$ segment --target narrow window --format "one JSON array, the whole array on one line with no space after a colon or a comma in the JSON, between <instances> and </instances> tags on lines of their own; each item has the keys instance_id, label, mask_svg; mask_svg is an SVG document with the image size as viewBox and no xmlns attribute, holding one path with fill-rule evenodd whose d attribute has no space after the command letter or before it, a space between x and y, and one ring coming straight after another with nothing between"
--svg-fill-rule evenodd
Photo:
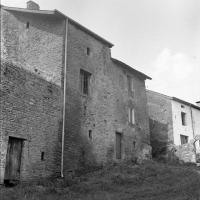
<instances>
[{"instance_id":1,"label":"narrow window","mask_svg":"<svg viewBox=\"0 0 200 200\"><path fill-rule=\"evenodd\" d=\"M129 93L130 92L132 87L131 84L131 77L129 76L127 76L128 88Z\"/></svg>"},{"instance_id":2,"label":"narrow window","mask_svg":"<svg viewBox=\"0 0 200 200\"><path fill-rule=\"evenodd\" d=\"M117 132L116 133L116 159L121 159L122 153L122 134Z\"/></svg>"},{"instance_id":3,"label":"narrow window","mask_svg":"<svg viewBox=\"0 0 200 200\"><path fill-rule=\"evenodd\" d=\"M135 124L135 113L134 108L129 108L128 115L128 119L130 124Z\"/></svg>"},{"instance_id":4,"label":"narrow window","mask_svg":"<svg viewBox=\"0 0 200 200\"><path fill-rule=\"evenodd\" d=\"M136 142L136 141L133 141L133 147L135 150Z\"/></svg>"},{"instance_id":5,"label":"narrow window","mask_svg":"<svg viewBox=\"0 0 200 200\"><path fill-rule=\"evenodd\" d=\"M89 130L89 131L88 135L90 140L92 140L92 130Z\"/></svg>"},{"instance_id":6,"label":"narrow window","mask_svg":"<svg viewBox=\"0 0 200 200\"><path fill-rule=\"evenodd\" d=\"M128 91L131 96L134 96L134 83L133 78L128 75L127 78L128 87Z\"/></svg>"},{"instance_id":7,"label":"narrow window","mask_svg":"<svg viewBox=\"0 0 200 200\"><path fill-rule=\"evenodd\" d=\"M81 93L85 95L89 95L89 88L90 78L91 74L90 73L85 71L81 69L80 72L80 87Z\"/></svg>"},{"instance_id":8,"label":"narrow window","mask_svg":"<svg viewBox=\"0 0 200 200\"><path fill-rule=\"evenodd\" d=\"M188 143L188 136L182 135L180 135L181 145Z\"/></svg>"},{"instance_id":9,"label":"narrow window","mask_svg":"<svg viewBox=\"0 0 200 200\"><path fill-rule=\"evenodd\" d=\"M91 48L87 47L87 54L89 57L90 53L90 49Z\"/></svg>"},{"instance_id":10,"label":"narrow window","mask_svg":"<svg viewBox=\"0 0 200 200\"><path fill-rule=\"evenodd\" d=\"M182 112L181 111L181 115L182 125L184 126L188 125L186 123L186 113Z\"/></svg>"},{"instance_id":11,"label":"narrow window","mask_svg":"<svg viewBox=\"0 0 200 200\"><path fill-rule=\"evenodd\" d=\"M29 27L30 23L28 21L26 24L26 28L29 29Z\"/></svg>"},{"instance_id":12,"label":"narrow window","mask_svg":"<svg viewBox=\"0 0 200 200\"><path fill-rule=\"evenodd\" d=\"M41 152L41 161L44 161L44 152Z\"/></svg>"}]
</instances>

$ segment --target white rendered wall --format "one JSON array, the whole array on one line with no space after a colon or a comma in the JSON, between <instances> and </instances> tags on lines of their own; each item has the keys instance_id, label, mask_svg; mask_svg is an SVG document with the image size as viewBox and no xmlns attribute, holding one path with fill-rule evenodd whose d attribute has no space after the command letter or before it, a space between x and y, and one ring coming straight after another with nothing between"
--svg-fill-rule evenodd
<instances>
[{"instance_id":1,"label":"white rendered wall","mask_svg":"<svg viewBox=\"0 0 200 200\"><path fill-rule=\"evenodd\" d=\"M188 141L192 140L194 138L193 135L192 123L191 116L191 111L190 106L183 104L180 103L176 101L172 100L172 112L173 124L174 140L174 144L177 145L181 145L180 135L184 135L190 137L187 139L189 139ZM186 114L186 126L183 126L182 123L181 116L181 112L185 112ZM182 104L184 107L183 109L181 106Z\"/></svg>"}]
</instances>

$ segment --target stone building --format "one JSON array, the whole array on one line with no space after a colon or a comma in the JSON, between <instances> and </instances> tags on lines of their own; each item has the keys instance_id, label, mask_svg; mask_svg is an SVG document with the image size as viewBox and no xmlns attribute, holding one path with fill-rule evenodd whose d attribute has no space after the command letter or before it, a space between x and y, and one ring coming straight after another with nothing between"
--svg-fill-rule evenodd
<instances>
[{"instance_id":1,"label":"stone building","mask_svg":"<svg viewBox=\"0 0 200 200\"><path fill-rule=\"evenodd\" d=\"M182 160L186 162L196 162L195 150L193 144L196 139L200 133L200 107L175 97L170 97L153 91L147 90L147 97L149 114L150 122L150 134L153 154L161 153L170 153L171 150L173 150L178 159ZM196 142L195 146L196 148L196 153L199 153L199 142Z\"/></svg>"},{"instance_id":2,"label":"stone building","mask_svg":"<svg viewBox=\"0 0 200 200\"><path fill-rule=\"evenodd\" d=\"M19 180L26 181L43 177L58 176L64 177L75 170L85 167L105 164L109 162L118 162L125 159L135 159L142 160L150 157L149 124L147 112L147 103L145 87L145 80L151 78L116 59L111 58L111 49L113 44L56 10L50 11L40 10L39 5L32 1L28 1L26 9L1 6L1 76L2 86L0 91L1 99L0 160L0 182L12 180Z\"/></svg>"}]
</instances>

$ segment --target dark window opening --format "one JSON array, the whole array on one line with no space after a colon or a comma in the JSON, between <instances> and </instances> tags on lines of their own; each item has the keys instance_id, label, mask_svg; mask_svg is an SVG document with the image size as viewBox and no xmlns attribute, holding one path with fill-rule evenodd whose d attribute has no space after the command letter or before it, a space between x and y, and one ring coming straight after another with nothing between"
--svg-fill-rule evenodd
<instances>
[{"instance_id":1,"label":"dark window opening","mask_svg":"<svg viewBox=\"0 0 200 200\"><path fill-rule=\"evenodd\" d=\"M44 161L44 152L41 152L41 161Z\"/></svg>"},{"instance_id":2,"label":"dark window opening","mask_svg":"<svg viewBox=\"0 0 200 200\"><path fill-rule=\"evenodd\" d=\"M184 108L184 105L181 105L181 108Z\"/></svg>"},{"instance_id":3,"label":"dark window opening","mask_svg":"<svg viewBox=\"0 0 200 200\"><path fill-rule=\"evenodd\" d=\"M118 132L116 132L116 159L121 159L122 155L122 134Z\"/></svg>"},{"instance_id":4,"label":"dark window opening","mask_svg":"<svg viewBox=\"0 0 200 200\"><path fill-rule=\"evenodd\" d=\"M28 21L26 24L26 28L29 29L29 27L30 23Z\"/></svg>"},{"instance_id":5,"label":"dark window opening","mask_svg":"<svg viewBox=\"0 0 200 200\"><path fill-rule=\"evenodd\" d=\"M89 130L89 131L88 135L90 140L92 140L92 130Z\"/></svg>"},{"instance_id":6,"label":"dark window opening","mask_svg":"<svg viewBox=\"0 0 200 200\"><path fill-rule=\"evenodd\" d=\"M89 57L90 53L90 49L91 48L87 47L87 54Z\"/></svg>"},{"instance_id":7,"label":"dark window opening","mask_svg":"<svg viewBox=\"0 0 200 200\"><path fill-rule=\"evenodd\" d=\"M81 93L85 95L89 95L89 90L90 78L91 74L90 73L85 71L81 69L80 72L80 85Z\"/></svg>"},{"instance_id":8,"label":"dark window opening","mask_svg":"<svg viewBox=\"0 0 200 200\"><path fill-rule=\"evenodd\" d=\"M181 145L189 143L188 142L188 136L182 135L180 135L181 143Z\"/></svg>"},{"instance_id":9,"label":"dark window opening","mask_svg":"<svg viewBox=\"0 0 200 200\"><path fill-rule=\"evenodd\" d=\"M182 125L184 126L188 125L186 123L186 113L182 112L181 111L181 115Z\"/></svg>"},{"instance_id":10,"label":"dark window opening","mask_svg":"<svg viewBox=\"0 0 200 200\"><path fill-rule=\"evenodd\" d=\"M136 142L136 141L133 141L133 147L135 150Z\"/></svg>"}]
</instances>

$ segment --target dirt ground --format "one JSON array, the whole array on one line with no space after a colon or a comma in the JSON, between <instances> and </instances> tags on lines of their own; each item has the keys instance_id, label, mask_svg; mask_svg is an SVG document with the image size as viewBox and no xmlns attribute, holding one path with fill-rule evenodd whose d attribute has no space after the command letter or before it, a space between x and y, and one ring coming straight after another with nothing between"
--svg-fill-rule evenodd
<instances>
[{"instance_id":1,"label":"dirt ground","mask_svg":"<svg viewBox=\"0 0 200 200\"><path fill-rule=\"evenodd\" d=\"M57 179L46 181L42 180L36 183L22 184L12 187L0 186L0 200L65 200L139 200L200 200L200 175L197 167L190 165L177 165L167 164L149 161L140 165L136 165L124 163L119 165L111 165L99 170L75 177L72 179L65 180Z\"/></svg>"}]
</instances>

